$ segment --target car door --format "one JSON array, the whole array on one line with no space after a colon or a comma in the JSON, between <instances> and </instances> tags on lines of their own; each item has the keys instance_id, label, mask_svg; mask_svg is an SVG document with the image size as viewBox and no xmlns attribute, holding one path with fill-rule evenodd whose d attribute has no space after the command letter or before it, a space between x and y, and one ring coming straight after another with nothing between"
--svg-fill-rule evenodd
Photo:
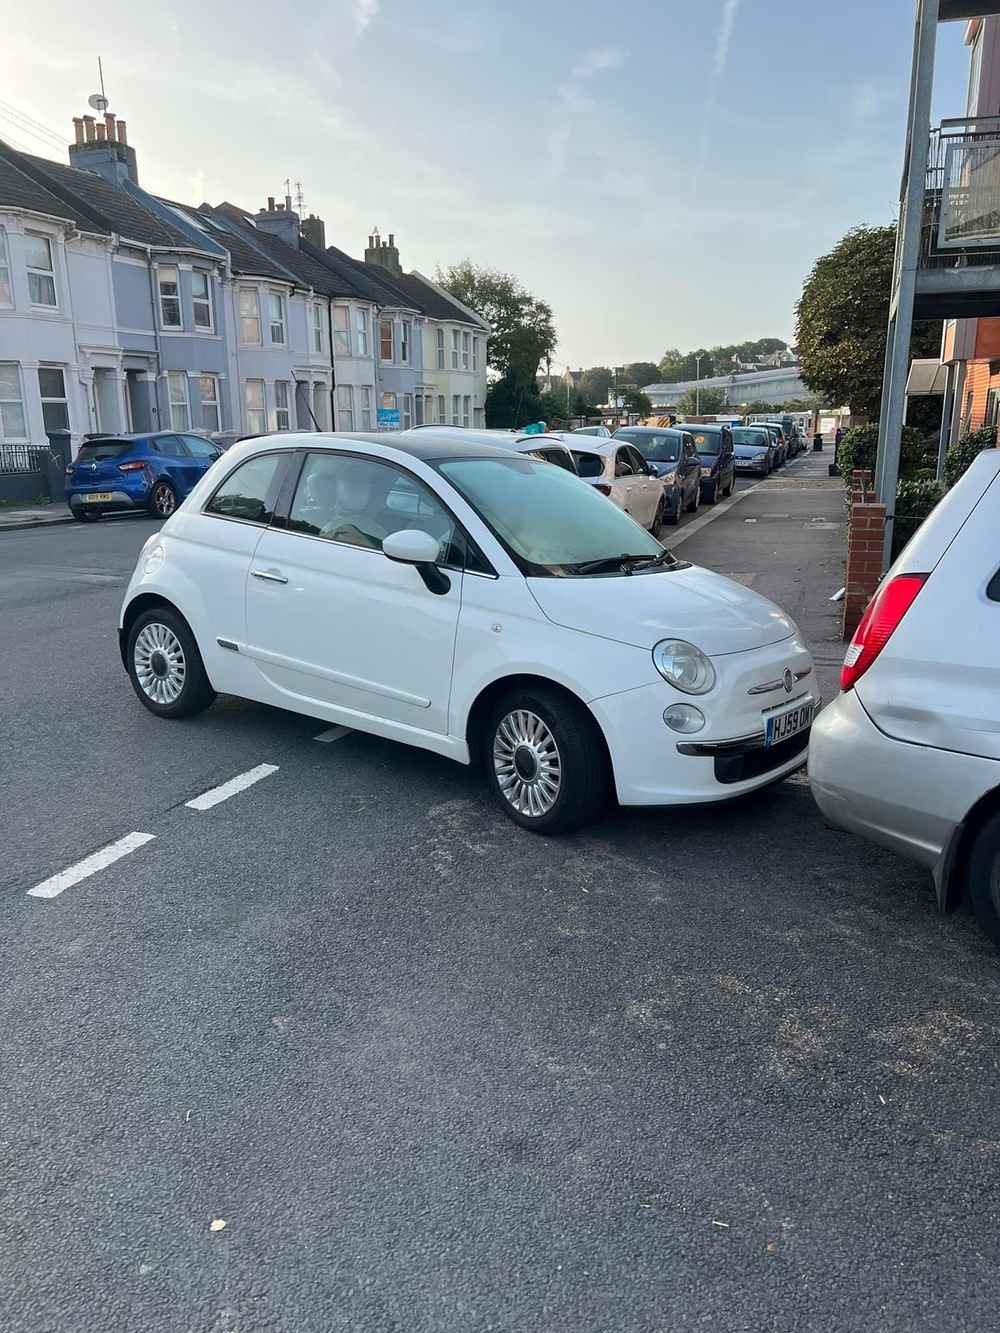
<instances>
[{"instance_id":1,"label":"car door","mask_svg":"<svg viewBox=\"0 0 1000 1333\"><path fill-rule=\"evenodd\" d=\"M181 438L192 460L192 469L193 485L199 480L220 455L220 451L208 440L201 436L185 434Z\"/></svg>"},{"instance_id":2,"label":"car door","mask_svg":"<svg viewBox=\"0 0 1000 1333\"><path fill-rule=\"evenodd\" d=\"M643 522L644 501L642 483L645 479L640 475L636 452L629 446L623 445L616 451L614 462L615 487L620 497L620 506L639 522ZM640 460L642 471L645 471L645 462Z\"/></svg>"},{"instance_id":3,"label":"car door","mask_svg":"<svg viewBox=\"0 0 1000 1333\"><path fill-rule=\"evenodd\" d=\"M644 526L650 528L658 511L664 491L663 483L657 475L650 475L650 467L635 446L627 446L636 476L635 490L636 498L633 507L632 515Z\"/></svg>"},{"instance_id":4,"label":"car door","mask_svg":"<svg viewBox=\"0 0 1000 1333\"><path fill-rule=\"evenodd\" d=\"M161 470L173 485L179 501L187 495L200 478L204 471L193 456L186 443L184 437L178 434L165 434L154 438L154 448L164 459L164 464Z\"/></svg>"},{"instance_id":5,"label":"car door","mask_svg":"<svg viewBox=\"0 0 1000 1333\"><path fill-rule=\"evenodd\" d=\"M315 705L340 709L346 725L371 719L425 732L445 734L463 577L457 523L438 497L424 484L394 464L363 455L316 450L306 453L288 509L263 535L251 563L246 586L247 650L276 696L303 712ZM439 539L447 590L430 591L417 567L391 562L381 551L381 541L391 532L411 528L427 531Z\"/></svg>"}]
</instances>

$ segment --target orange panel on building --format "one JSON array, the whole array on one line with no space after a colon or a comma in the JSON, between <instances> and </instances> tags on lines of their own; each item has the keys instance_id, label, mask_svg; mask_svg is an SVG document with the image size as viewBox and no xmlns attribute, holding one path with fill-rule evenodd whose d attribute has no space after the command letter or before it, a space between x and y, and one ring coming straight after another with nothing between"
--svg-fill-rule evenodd
<instances>
[{"instance_id":1,"label":"orange panel on building","mask_svg":"<svg viewBox=\"0 0 1000 1333\"><path fill-rule=\"evenodd\" d=\"M975 347L974 355L976 359L991 360L1000 359L1000 318L980 318L977 323Z\"/></svg>"}]
</instances>

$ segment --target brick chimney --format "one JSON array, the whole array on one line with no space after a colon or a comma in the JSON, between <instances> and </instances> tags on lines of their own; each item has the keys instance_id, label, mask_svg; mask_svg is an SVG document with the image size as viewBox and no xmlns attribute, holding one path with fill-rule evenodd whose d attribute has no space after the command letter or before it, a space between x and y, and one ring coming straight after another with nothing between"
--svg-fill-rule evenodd
<instances>
[{"instance_id":1,"label":"brick chimney","mask_svg":"<svg viewBox=\"0 0 1000 1333\"><path fill-rule=\"evenodd\" d=\"M301 224L301 235L304 240L318 250L325 251L325 226L323 220L311 213Z\"/></svg>"},{"instance_id":2,"label":"brick chimney","mask_svg":"<svg viewBox=\"0 0 1000 1333\"><path fill-rule=\"evenodd\" d=\"M74 140L69 146L70 166L98 174L112 185L120 186L126 178L138 185L136 153L127 143L125 122L117 120L113 113L106 113L99 124L91 114L73 118Z\"/></svg>"},{"instance_id":3,"label":"brick chimney","mask_svg":"<svg viewBox=\"0 0 1000 1333\"><path fill-rule=\"evenodd\" d=\"M365 252L365 263L370 265L379 267L397 277L402 276L402 270L399 258L399 252L394 242L394 234L390 233L387 242L383 241L376 227L368 239L369 244Z\"/></svg>"},{"instance_id":4,"label":"brick chimney","mask_svg":"<svg viewBox=\"0 0 1000 1333\"><path fill-rule=\"evenodd\" d=\"M300 241L300 218L292 209L290 196L286 196L284 202L276 204L274 197L268 197L266 208L261 210L253 219L258 230L277 236L290 246L297 249Z\"/></svg>"}]
</instances>

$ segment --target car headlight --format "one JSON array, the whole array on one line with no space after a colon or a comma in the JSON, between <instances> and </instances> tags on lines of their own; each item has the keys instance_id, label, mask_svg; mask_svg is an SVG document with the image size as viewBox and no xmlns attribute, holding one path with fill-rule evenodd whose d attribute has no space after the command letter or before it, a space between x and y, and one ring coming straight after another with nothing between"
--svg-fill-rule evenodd
<instances>
[{"instance_id":1,"label":"car headlight","mask_svg":"<svg viewBox=\"0 0 1000 1333\"><path fill-rule=\"evenodd\" d=\"M676 480L676 472L670 472L660 477L665 486L671 486L675 484Z\"/></svg>"},{"instance_id":2,"label":"car headlight","mask_svg":"<svg viewBox=\"0 0 1000 1333\"><path fill-rule=\"evenodd\" d=\"M654 665L661 676L676 688L687 694L700 695L709 692L716 684L716 672L711 660L697 647L685 641L669 639L658 642L652 651Z\"/></svg>"},{"instance_id":3,"label":"car headlight","mask_svg":"<svg viewBox=\"0 0 1000 1333\"><path fill-rule=\"evenodd\" d=\"M766 460L767 456L767 451L758 451L754 456L755 461L759 461L758 462Z\"/></svg>"}]
</instances>

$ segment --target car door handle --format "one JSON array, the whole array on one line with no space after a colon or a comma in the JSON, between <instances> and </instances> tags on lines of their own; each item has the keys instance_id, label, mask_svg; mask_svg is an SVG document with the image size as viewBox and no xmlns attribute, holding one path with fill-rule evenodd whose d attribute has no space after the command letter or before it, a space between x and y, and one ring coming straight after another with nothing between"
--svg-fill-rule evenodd
<instances>
[{"instance_id":1,"label":"car door handle","mask_svg":"<svg viewBox=\"0 0 1000 1333\"><path fill-rule=\"evenodd\" d=\"M252 569L251 576L255 578L280 584L287 584L289 579L278 572Z\"/></svg>"}]
</instances>

